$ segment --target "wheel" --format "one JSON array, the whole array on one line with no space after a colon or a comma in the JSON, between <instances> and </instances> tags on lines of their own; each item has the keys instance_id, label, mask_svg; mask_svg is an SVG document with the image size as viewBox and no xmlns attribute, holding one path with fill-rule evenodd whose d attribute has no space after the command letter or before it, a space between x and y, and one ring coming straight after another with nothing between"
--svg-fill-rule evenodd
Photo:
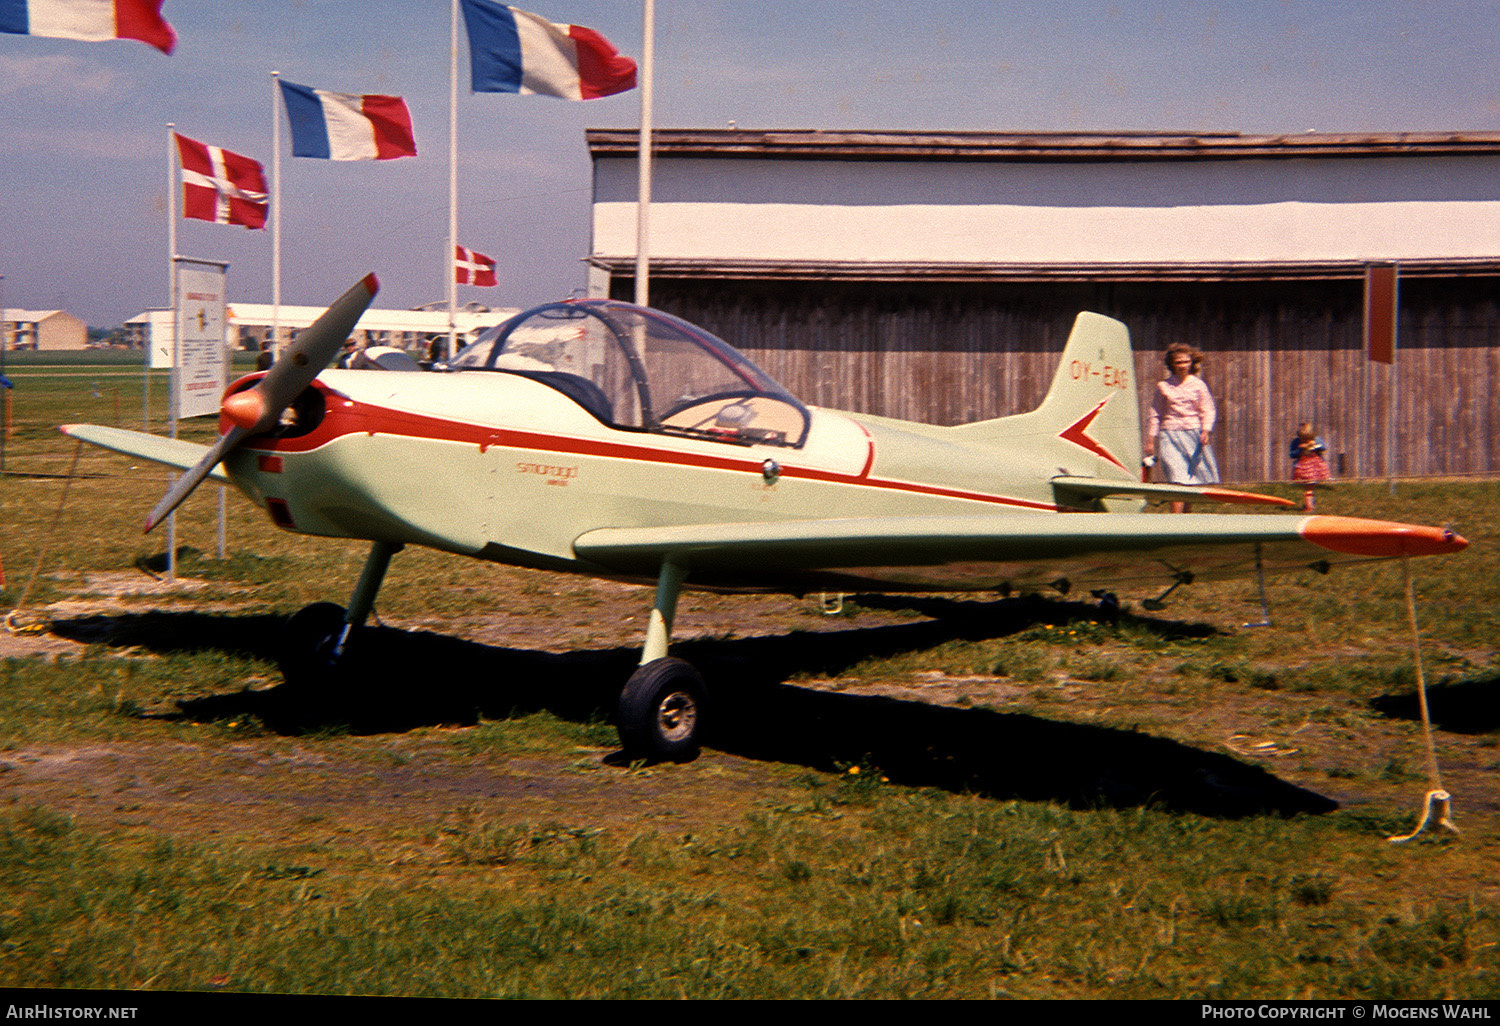
<instances>
[{"instance_id":1,"label":"wheel","mask_svg":"<svg viewBox=\"0 0 1500 1026\"><path fill-rule=\"evenodd\" d=\"M334 603L320 602L305 607L288 618L278 641L276 658L284 678L289 684L300 685L314 681L327 674L333 668L332 649L342 631L345 612L344 608Z\"/></svg>"},{"instance_id":2,"label":"wheel","mask_svg":"<svg viewBox=\"0 0 1500 1026\"><path fill-rule=\"evenodd\" d=\"M702 678L690 664L677 658L660 658L638 668L622 689L617 708L617 725L623 746L629 755L654 760L691 761L698 753L704 718L706 691Z\"/></svg>"}]
</instances>

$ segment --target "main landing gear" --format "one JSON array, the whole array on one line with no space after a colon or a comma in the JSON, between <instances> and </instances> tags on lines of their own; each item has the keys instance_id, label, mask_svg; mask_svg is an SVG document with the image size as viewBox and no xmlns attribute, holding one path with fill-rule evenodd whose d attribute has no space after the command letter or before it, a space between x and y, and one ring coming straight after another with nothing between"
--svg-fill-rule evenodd
<instances>
[{"instance_id":1,"label":"main landing gear","mask_svg":"<svg viewBox=\"0 0 1500 1026\"><path fill-rule=\"evenodd\" d=\"M288 618L278 646L277 660L286 682L298 687L323 687L338 677L350 639L366 622L392 557L403 548L401 543L377 542L373 544L347 609L330 602L313 603Z\"/></svg>"},{"instance_id":2,"label":"main landing gear","mask_svg":"<svg viewBox=\"0 0 1500 1026\"><path fill-rule=\"evenodd\" d=\"M702 677L688 662L667 656L671 629L686 570L669 559L662 565L640 666L625 684L617 703L616 724L627 756L654 761L689 761L698 755L705 717L707 693Z\"/></svg>"},{"instance_id":3,"label":"main landing gear","mask_svg":"<svg viewBox=\"0 0 1500 1026\"><path fill-rule=\"evenodd\" d=\"M689 761L698 755L700 730L706 695L702 678L690 664L680 659L664 657L643 665L635 671L622 690L617 707L617 724L623 746L628 755L652 760Z\"/></svg>"},{"instance_id":4,"label":"main landing gear","mask_svg":"<svg viewBox=\"0 0 1500 1026\"><path fill-rule=\"evenodd\" d=\"M640 665L622 688L616 707L616 722L624 750L631 759L685 762L697 757L704 727L707 693L702 677L688 662L667 656L671 627L687 570L669 560L662 565ZM350 668L346 655L352 638L367 620L392 557L403 547L400 543L374 542L347 609L326 602L311 604L289 618L281 636L277 659L286 681L294 686L326 690Z\"/></svg>"}]
</instances>

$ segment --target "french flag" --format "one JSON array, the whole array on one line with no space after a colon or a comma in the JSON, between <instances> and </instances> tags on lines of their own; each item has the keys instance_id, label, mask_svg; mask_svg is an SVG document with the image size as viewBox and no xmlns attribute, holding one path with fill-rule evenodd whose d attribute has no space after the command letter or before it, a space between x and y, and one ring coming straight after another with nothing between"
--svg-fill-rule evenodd
<instances>
[{"instance_id":1,"label":"french flag","mask_svg":"<svg viewBox=\"0 0 1500 1026\"><path fill-rule=\"evenodd\" d=\"M130 39L142 41L170 55L175 45L177 35L159 12L164 0L0 0L0 32L88 41Z\"/></svg>"},{"instance_id":2,"label":"french flag","mask_svg":"<svg viewBox=\"0 0 1500 1026\"><path fill-rule=\"evenodd\" d=\"M471 79L474 92L505 92L546 95L573 100L598 98L630 90L636 87L636 63L621 54L600 34L586 27L556 24L534 14L487 0L461 0L471 51Z\"/></svg>"},{"instance_id":3,"label":"french flag","mask_svg":"<svg viewBox=\"0 0 1500 1026\"><path fill-rule=\"evenodd\" d=\"M340 160L384 160L416 155L411 118L404 100L398 96L341 94L280 81L292 137L292 156Z\"/></svg>"}]
</instances>

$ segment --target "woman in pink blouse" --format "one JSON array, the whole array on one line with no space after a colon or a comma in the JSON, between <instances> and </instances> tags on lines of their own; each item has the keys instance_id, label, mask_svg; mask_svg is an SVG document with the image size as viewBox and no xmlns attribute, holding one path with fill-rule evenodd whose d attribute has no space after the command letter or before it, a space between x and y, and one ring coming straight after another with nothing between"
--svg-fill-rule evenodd
<instances>
[{"instance_id":1,"label":"woman in pink blouse","mask_svg":"<svg viewBox=\"0 0 1500 1026\"><path fill-rule=\"evenodd\" d=\"M1216 408L1207 386L1197 374L1203 358L1201 352L1184 343L1174 343L1166 350L1165 363L1172 374L1156 386L1148 422L1146 454L1155 457L1165 479L1171 483L1200 485L1218 483L1220 478L1209 440L1216 421ZM1186 502L1172 502L1172 512L1186 512L1189 508Z\"/></svg>"}]
</instances>

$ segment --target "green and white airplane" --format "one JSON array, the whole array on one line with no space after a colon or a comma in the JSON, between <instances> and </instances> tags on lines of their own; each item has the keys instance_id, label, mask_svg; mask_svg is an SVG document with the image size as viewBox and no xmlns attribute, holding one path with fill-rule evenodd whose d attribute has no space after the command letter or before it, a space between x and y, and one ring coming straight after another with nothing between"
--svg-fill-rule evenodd
<instances>
[{"instance_id":1,"label":"green and white airplane","mask_svg":"<svg viewBox=\"0 0 1500 1026\"><path fill-rule=\"evenodd\" d=\"M291 617L282 672L292 682L331 675L366 620L392 556L409 543L507 564L656 584L640 667L622 689L616 716L626 750L650 758L685 759L697 752L709 695L697 671L667 651L681 589L775 593L1089 590L1128 584L1157 588L1221 577L1460 551L1468 542L1445 529L1350 518L1278 514L1141 516L1147 501L1168 499L1292 505L1284 500L1224 489L1141 483L1136 381L1126 326L1092 313L1079 314L1043 404L1032 412L949 428L806 406L722 339L657 310L602 299L554 303L525 312L485 334L437 373L325 370L379 287L371 274L343 296L267 371L234 383L222 403L220 440L211 447L91 424L60 429L83 441L187 471L147 518L148 531L209 475L233 484L287 531L371 541L367 563L347 607L318 603Z\"/></svg>"}]
</instances>

